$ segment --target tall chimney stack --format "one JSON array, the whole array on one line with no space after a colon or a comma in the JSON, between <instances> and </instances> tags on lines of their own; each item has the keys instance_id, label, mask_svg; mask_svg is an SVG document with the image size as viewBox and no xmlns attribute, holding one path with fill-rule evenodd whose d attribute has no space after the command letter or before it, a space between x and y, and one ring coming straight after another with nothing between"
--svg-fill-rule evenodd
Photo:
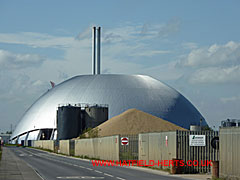
<instances>
[{"instance_id":1,"label":"tall chimney stack","mask_svg":"<svg viewBox=\"0 0 240 180\"><path fill-rule=\"evenodd\" d=\"M95 74L100 74L100 64L101 66L100 57L100 53L101 47L100 49L101 43L101 27L98 27L97 30L97 73Z\"/></svg>"},{"instance_id":2,"label":"tall chimney stack","mask_svg":"<svg viewBox=\"0 0 240 180\"><path fill-rule=\"evenodd\" d=\"M92 30L92 74L95 75L96 73L96 27L93 27Z\"/></svg>"}]
</instances>

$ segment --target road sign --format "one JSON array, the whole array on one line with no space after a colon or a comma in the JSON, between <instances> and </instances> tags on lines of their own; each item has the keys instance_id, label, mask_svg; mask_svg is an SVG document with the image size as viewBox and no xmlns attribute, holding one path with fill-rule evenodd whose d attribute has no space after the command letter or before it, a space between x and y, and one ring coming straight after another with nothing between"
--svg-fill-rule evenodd
<instances>
[{"instance_id":1,"label":"road sign","mask_svg":"<svg viewBox=\"0 0 240 180\"><path fill-rule=\"evenodd\" d=\"M128 145L129 142L128 137L122 137L121 140L121 145Z\"/></svg>"}]
</instances>

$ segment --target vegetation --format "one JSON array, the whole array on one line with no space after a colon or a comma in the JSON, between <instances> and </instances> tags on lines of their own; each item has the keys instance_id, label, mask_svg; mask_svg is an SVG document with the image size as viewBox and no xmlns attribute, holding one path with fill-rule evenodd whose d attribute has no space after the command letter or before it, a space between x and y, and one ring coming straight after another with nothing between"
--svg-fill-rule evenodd
<instances>
[{"instance_id":1,"label":"vegetation","mask_svg":"<svg viewBox=\"0 0 240 180\"><path fill-rule=\"evenodd\" d=\"M85 129L81 135L79 137L80 139L87 138L94 138L99 137L99 131L98 127L94 128L89 128Z\"/></svg>"},{"instance_id":2,"label":"vegetation","mask_svg":"<svg viewBox=\"0 0 240 180\"><path fill-rule=\"evenodd\" d=\"M85 155L84 156L82 155L80 156L74 156L72 157L84 159L95 160L100 160L102 159L96 158L91 158Z\"/></svg>"},{"instance_id":3,"label":"vegetation","mask_svg":"<svg viewBox=\"0 0 240 180\"><path fill-rule=\"evenodd\" d=\"M207 125L206 126L202 126L201 129L203 131L214 131L212 128Z\"/></svg>"},{"instance_id":4,"label":"vegetation","mask_svg":"<svg viewBox=\"0 0 240 180\"><path fill-rule=\"evenodd\" d=\"M16 144L5 144L5 146L19 146Z\"/></svg>"},{"instance_id":5,"label":"vegetation","mask_svg":"<svg viewBox=\"0 0 240 180\"><path fill-rule=\"evenodd\" d=\"M130 151L126 152L121 152L119 155L119 159L125 159L128 160L126 159L132 160L130 159L135 159L135 157L134 157L132 152Z\"/></svg>"}]
</instances>

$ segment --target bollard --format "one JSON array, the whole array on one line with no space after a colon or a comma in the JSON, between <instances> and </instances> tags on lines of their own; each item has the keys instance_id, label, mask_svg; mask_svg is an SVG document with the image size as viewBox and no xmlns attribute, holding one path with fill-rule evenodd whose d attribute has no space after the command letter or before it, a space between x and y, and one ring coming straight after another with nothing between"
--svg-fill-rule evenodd
<instances>
[{"instance_id":1,"label":"bollard","mask_svg":"<svg viewBox=\"0 0 240 180\"><path fill-rule=\"evenodd\" d=\"M214 179L219 178L219 161L213 161L212 164L212 178Z\"/></svg>"}]
</instances>

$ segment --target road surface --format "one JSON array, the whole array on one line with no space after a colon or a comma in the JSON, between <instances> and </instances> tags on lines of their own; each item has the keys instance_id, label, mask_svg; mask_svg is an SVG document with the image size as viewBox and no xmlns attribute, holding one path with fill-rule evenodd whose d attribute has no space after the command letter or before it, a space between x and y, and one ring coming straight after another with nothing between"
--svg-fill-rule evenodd
<instances>
[{"instance_id":1,"label":"road surface","mask_svg":"<svg viewBox=\"0 0 240 180\"><path fill-rule=\"evenodd\" d=\"M93 179L116 180L160 180L158 179L165 180L182 180L183 178L167 176L163 175L155 174L148 172L136 169L137 168L121 167L106 167L102 166L94 167L91 162L87 160L83 160L76 158L61 156L56 154L29 148L11 147L11 149L19 158L23 160L27 163L45 180L68 180L75 179L73 180L82 179Z\"/></svg>"}]
</instances>

